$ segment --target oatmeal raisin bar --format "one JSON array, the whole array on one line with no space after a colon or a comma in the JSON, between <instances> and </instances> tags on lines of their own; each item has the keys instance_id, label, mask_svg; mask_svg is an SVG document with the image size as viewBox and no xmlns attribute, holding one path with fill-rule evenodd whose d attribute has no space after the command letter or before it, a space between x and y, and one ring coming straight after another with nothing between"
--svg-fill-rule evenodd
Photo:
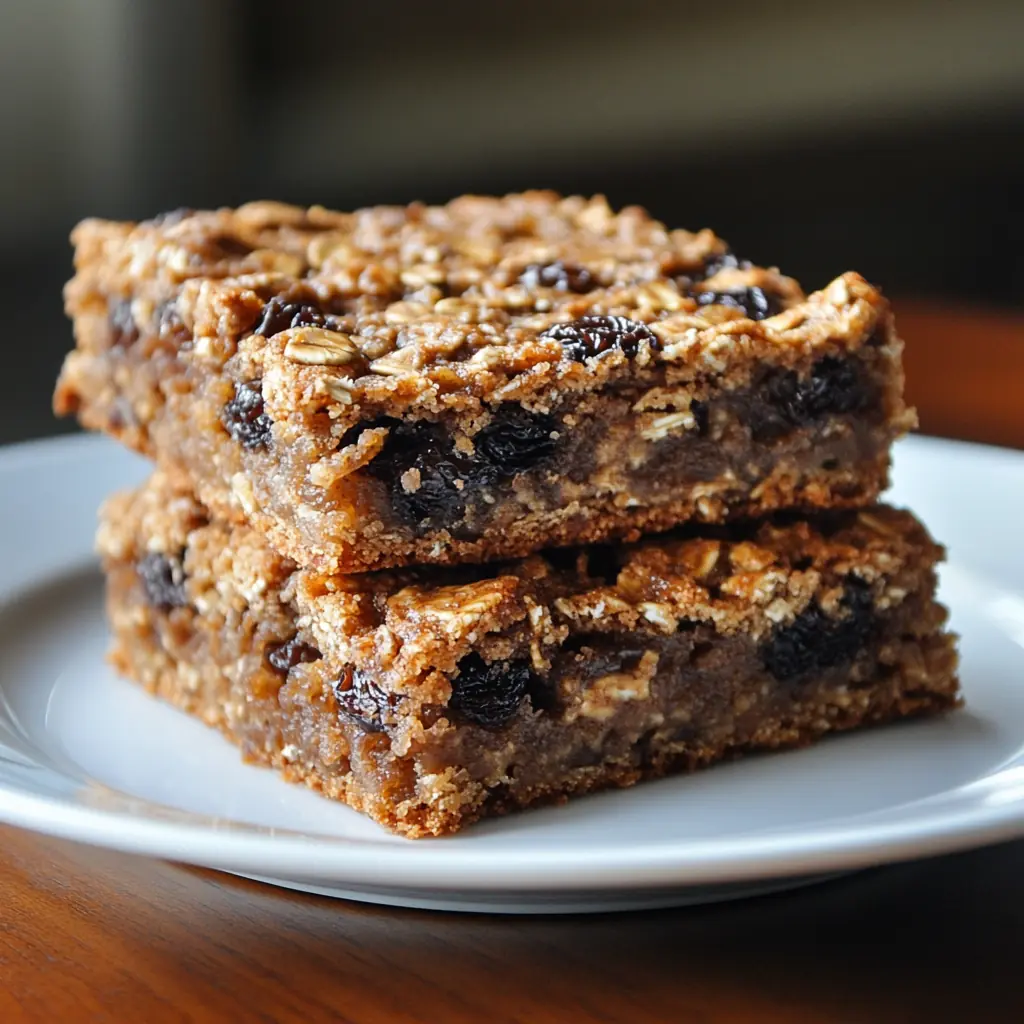
<instances>
[{"instance_id":1,"label":"oatmeal raisin bar","mask_svg":"<svg viewBox=\"0 0 1024 1024\"><path fill-rule=\"evenodd\" d=\"M537 192L500 198L462 197L443 207L380 207L347 214L264 202L216 212L177 211L143 223L83 222L74 233L77 271L65 294L78 339L59 380L54 407L160 461L221 518L252 523L295 562L335 573L420 563L479 562L526 555L542 548L637 537L691 520L713 523L790 508L809 510L870 504L886 483L890 443L914 423L902 399L901 347L886 300L860 276L849 272L808 297L793 280L737 257L712 233L669 230L634 206L614 213L604 201Z\"/></svg>"},{"instance_id":2,"label":"oatmeal raisin bar","mask_svg":"<svg viewBox=\"0 0 1024 1024\"><path fill-rule=\"evenodd\" d=\"M250 526L218 520L159 472L139 491L112 498L103 513L98 543L105 562L116 666L146 689L221 729L252 762L270 765L411 838L449 833L483 816L706 765L741 752L803 745L829 733L957 706L956 654L943 607L935 602L935 566L943 553L911 514L882 506L821 514L814 522L794 519L671 533L630 546L563 550L490 566L405 569L346 577L295 567Z\"/></svg>"}]
</instances>

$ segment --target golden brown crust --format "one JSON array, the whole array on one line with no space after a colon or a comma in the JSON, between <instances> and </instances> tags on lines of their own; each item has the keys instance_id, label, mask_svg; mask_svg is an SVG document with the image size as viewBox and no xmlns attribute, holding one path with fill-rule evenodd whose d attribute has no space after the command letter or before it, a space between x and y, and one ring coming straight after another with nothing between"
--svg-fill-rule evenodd
<instances>
[{"instance_id":1,"label":"golden brown crust","mask_svg":"<svg viewBox=\"0 0 1024 1024\"><path fill-rule=\"evenodd\" d=\"M136 224L86 220L74 232L77 274L67 288L68 313L75 317L115 296L132 300L131 316L139 332L152 331L166 301L194 340L194 359L215 370L239 352L239 379L261 380L273 422L288 424L297 413L326 410L346 429L364 419L363 406L394 415L438 413L442 407L493 398L530 402L551 390L593 390L655 364L669 368L669 383L735 372L733 384L749 383L752 368L764 360L795 367L808 357L840 353L863 345L889 314L886 302L863 278L850 272L806 299L796 282L769 268L728 266L704 278L705 261L728 250L712 232L669 231L634 206L614 214L601 197L590 200L538 192L500 198L464 197L442 207L372 208L351 214L265 203ZM546 327L590 314L624 316L653 325L662 349L643 346L633 362L617 351L583 365L566 359L558 341L541 337ZM268 300L310 301L339 312L344 331L308 326L250 335ZM589 269L595 286L583 294L521 283L522 268L555 260ZM776 299L783 312L758 322L725 305L700 306L693 295L758 287ZM318 342L337 349L339 333L359 357L342 363ZM460 293L457 299L422 281L428 278ZM62 384L62 403L75 388L67 378Z\"/></svg>"}]
</instances>

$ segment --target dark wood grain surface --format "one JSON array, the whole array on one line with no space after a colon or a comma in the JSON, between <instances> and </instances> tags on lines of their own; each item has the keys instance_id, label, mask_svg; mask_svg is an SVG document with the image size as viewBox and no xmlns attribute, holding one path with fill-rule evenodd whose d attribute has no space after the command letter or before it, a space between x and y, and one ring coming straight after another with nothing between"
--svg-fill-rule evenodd
<instances>
[{"instance_id":1,"label":"dark wood grain surface","mask_svg":"<svg viewBox=\"0 0 1024 1024\"><path fill-rule=\"evenodd\" d=\"M76 1021L483 1022L601 1022L733 1024L737 1022L965 1022L1024 1021L1024 843L866 872L783 895L690 909L584 917L515 918L386 909L297 894L209 872L102 851L3 829L0 880L3 920L0 930L0 1020Z\"/></svg>"},{"instance_id":2,"label":"dark wood grain surface","mask_svg":"<svg viewBox=\"0 0 1024 1024\"><path fill-rule=\"evenodd\" d=\"M514 918L393 910L301 895L207 871L122 855L0 827L0 1021L125 1021L410 1022L528 1022L535 1024L616 1022L880 1024L915 1022L1024 1022L1024 841L933 860L876 869L787 894L707 907L590 917ZM928 432L1024 446L1024 319L904 303L899 320L907 343L909 390Z\"/></svg>"}]
</instances>

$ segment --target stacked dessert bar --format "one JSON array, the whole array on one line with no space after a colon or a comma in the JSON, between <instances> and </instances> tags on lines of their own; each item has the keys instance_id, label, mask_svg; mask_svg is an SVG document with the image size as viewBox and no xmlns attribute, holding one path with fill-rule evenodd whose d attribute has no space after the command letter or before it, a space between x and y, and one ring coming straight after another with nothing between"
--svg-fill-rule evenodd
<instances>
[{"instance_id":1,"label":"stacked dessert bar","mask_svg":"<svg viewBox=\"0 0 1024 1024\"><path fill-rule=\"evenodd\" d=\"M264 202L216 212L177 211L139 224L88 220L75 229L76 273L65 296L78 340L57 385L55 408L151 457L158 467L143 488L108 501L99 531L117 667L149 690L225 732L251 761L271 765L410 837L449 833L485 815L708 764L743 752L804 744L828 733L957 705L956 653L934 590L941 551L911 514L875 503L886 484L891 443L914 424L902 397L901 345L885 298L853 272L806 296L795 281L737 257L711 231L668 230L637 207L613 212L603 200L535 193L344 213Z\"/></svg>"}]
</instances>

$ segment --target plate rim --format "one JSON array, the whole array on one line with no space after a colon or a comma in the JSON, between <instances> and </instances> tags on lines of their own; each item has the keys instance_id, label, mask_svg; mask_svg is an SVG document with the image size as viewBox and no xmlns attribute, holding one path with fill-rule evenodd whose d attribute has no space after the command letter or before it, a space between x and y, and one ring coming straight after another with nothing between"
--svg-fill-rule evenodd
<instances>
[{"instance_id":1,"label":"plate rim","mask_svg":"<svg viewBox=\"0 0 1024 1024\"><path fill-rule=\"evenodd\" d=\"M220 830L204 825L137 818L122 812L73 806L49 797L23 794L0 782L0 820L30 830L91 845L248 874L404 889L451 889L466 892L508 891L535 892L636 889L716 884L837 872L960 851L1024 836L1024 804L1007 803L980 814L975 808L941 812L913 823L854 824L718 840L670 841L633 845L626 854L599 849L573 852L570 864L564 851L524 849L488 854L473 849L443 850L445 838L382 843L369 839Z\"/></svg>"}]
</instances>

